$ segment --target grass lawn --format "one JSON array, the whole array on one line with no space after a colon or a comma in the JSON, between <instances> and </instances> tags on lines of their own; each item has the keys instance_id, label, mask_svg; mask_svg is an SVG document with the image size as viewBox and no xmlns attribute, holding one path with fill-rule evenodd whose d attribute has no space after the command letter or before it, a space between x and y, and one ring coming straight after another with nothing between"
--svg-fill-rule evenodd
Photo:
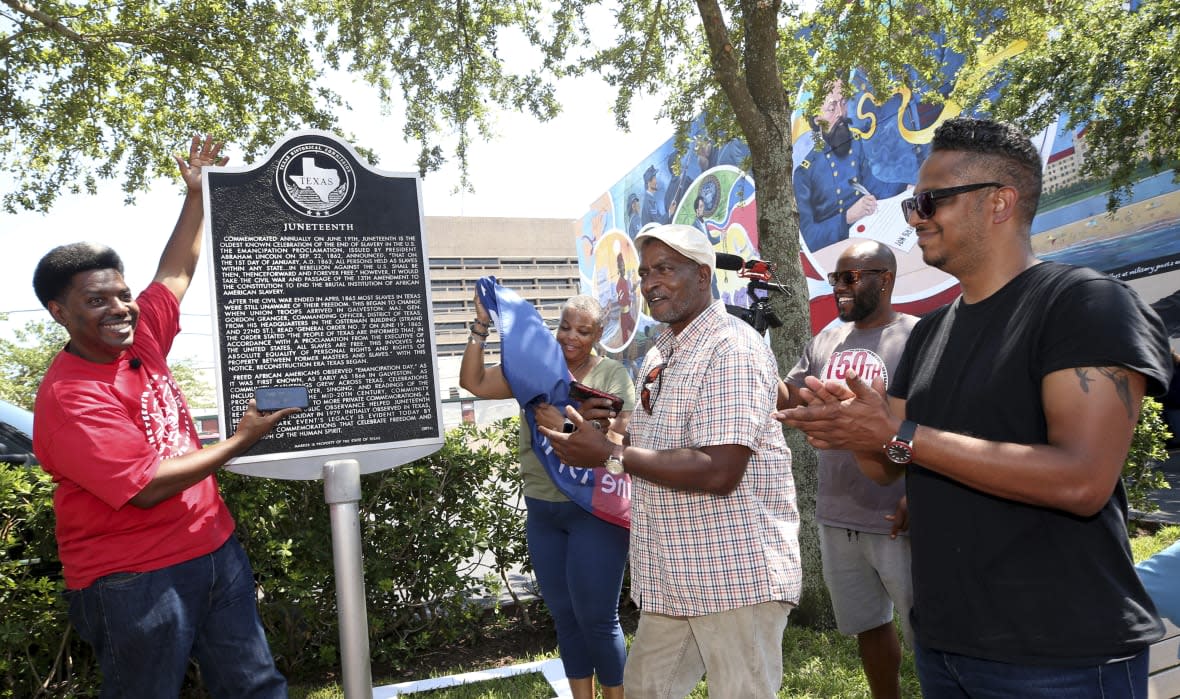
<instances>
[{"instance_id":1,"label":"grass lawn","mask_svg":"<svg viewBox=\"0 0 1180 699\"><path fill-rule=\"evenodd\" d=\"M866 698L870 696L860 665L855 640L833 631L818 631L789 625L783 641L784 673L780 699L803 699ZM405 695L417 699L549 699L553 692L538 672L504 679ZM438 654L441 660L436 667L424 668L418 678L456 674L489 667L502 666L555 657L555 648L550 652L506 656L498 651L491 660L474 656L457 666L447 662L445 653ZM1132 550L1136 561L1143 560L1180 539L1180 526L1167 526L1154 531L1147 529L1138 531L1132 541ZM291 699L343 699L343 691L335 684L293 685L290 691ZM907 652L903 658L902 687L904 697L920 697L919 688L911 654ZM374 676L375 687L405 681L405 676L394 679ZM690 697L700 699L708 696L703 680ZM635 620L633 615L623 620L629 643ZM521 629L516 634L537 635L536 631ZM521 645L536 645L531 639ZM504 638L496 645L502 650Z\"/></svg>"}]
</instances>

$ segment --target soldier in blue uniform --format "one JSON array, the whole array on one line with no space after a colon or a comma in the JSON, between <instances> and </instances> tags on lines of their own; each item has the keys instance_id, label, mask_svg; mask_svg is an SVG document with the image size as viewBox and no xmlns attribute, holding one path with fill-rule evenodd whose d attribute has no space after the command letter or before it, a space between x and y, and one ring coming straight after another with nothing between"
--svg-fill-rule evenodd
<instances>
[{"instance_id":1,"label":"soldier in blue uniform","mask_svg":"<svg viewBox=\"0 0 1180 699\"><path fill-rule=\"evenodd\" d=\"M850 225L876 211L877 199L896 195L905 189L906 183L885 182L875 177L865 155L865 148L858 135L851 131L841 84L837 83L825 99L819 114L811 119L815 139L813 148L794 171L794 185L800 218L800 229L809 250L815 251L847 238Z\"/></svg>"},{"instance_id":2,"label":"soldier in blue uniform","mask_svg":"<svg viewBox=\"0 0 1180 699\"><path fill-rule=\"evenodd\" d=\"M656 167L654 165L648 167L643 176L645 187L642 212L642 222L644 226L650 223L664 224L668 222L667 213L663 207L663 199L657 196L659 186Z\"/></svg>"}]
</instances>

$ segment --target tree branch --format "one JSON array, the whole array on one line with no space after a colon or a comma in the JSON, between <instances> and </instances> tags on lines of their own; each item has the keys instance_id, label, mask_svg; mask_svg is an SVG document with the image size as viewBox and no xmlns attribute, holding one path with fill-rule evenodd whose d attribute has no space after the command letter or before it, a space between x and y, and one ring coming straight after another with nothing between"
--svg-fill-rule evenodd
<instances>
[{"instance_id":1,"label":"tree branch","mask_svg":"<svg viewBox=\"0 0 1180 699\"><path fill-rule=\"evenodd\" d=\"M701 16L711 61L717 81L726 95L730 106L748 141L765 132L758 110L748 85L742 78L740 67L722 13L717 0L697 0L697 5Z\"/></svg>"},{"instance_id":2,"label":"tree branch","mask_svg":"<svg viewBox=\"0 0 1180 699\"><path fill-rule=\"evenodd\" d=\"M77 42L86 42L85 37L73 31L62 22L60 18L54 17L26 3L15 0L0 0L4 4L10 7L20 14L39 22L52 31Z\"/></svg>"}]
</instances>

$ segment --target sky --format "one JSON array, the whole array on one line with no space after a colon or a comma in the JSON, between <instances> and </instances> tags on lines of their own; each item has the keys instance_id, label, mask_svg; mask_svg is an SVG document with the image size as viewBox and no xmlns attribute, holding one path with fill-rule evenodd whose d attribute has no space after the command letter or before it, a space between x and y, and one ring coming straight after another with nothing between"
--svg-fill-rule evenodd
<instances>
[{"instance_id":1,"label":"sky","mask_svg":"<svg viewBox=\"0 0 1180 699\"><path fill-rule=\"evenodd\" d=\"M659 104L653 97L637 102L631 113L629 133L617 129L611 109L614 89L592 76L558 82L558 97L564 108L556 119L541 123L528 114L503 112L497 115L497 139L473 144L469 151L469 173L474 193L454 193L459 172L453 164L422 179L422 211L425 216L476 216L577 219L588 209L590 202L673 134L673 125L655 120ZM39 258L55 246L87 239L110 245L123 257L127 282L136 293L150 282L163 246L175 222L183 197L179 176L173 180L159 180L131 206L126 206L117 182L104 183L95 196L63 195L48 214L0 212L0 248L10 272L0 280L0 312L8 312L9 321L0 321L0 337L11 338L13 330L34 319L49 319L30 288L32 273ZM414 173L417 149L401 140L401 120L397 114L382 116L373 93L355 84L345 93L355 110L339 115L343 127L380 155L375 168L398 173ZM212 365L213 349L209 269L203 258L182 307L182 332L173 349L171 359L194 358L199 366ZM226 149L233 165L243 165L230 142Z\"/></svg>"}]
</instances>

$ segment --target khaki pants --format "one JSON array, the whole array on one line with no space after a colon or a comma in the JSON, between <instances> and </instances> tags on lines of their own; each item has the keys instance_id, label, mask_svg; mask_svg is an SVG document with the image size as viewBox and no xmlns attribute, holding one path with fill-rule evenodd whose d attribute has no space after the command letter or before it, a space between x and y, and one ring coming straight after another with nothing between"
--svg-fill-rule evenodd
<instances>
[{"instance_id":1,"label":"khaki pants","mask_svg":"<svg viewBox=\"0 0 1180 699\"><path fill-rule=\"evenodd\" d=\"M772 601L714 614L697 617L675 617L642 612L625 668L624 682L628 699L681 699L693 690L702 676L706 676L710 699L773 699L782 683L782 638L792 605L786 602Z\"/></svg>"}]
</instances>

